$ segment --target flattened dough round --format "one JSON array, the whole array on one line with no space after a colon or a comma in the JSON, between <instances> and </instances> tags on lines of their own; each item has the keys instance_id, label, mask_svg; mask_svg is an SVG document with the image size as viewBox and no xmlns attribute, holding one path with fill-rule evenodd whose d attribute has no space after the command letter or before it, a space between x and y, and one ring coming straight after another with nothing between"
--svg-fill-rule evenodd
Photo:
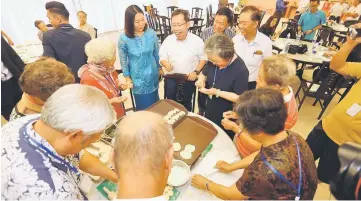
<instances>
[{"instance_id":1,"label":"flattened dough round","mask_svg":"<svg viewBox=\"0 0 361 201\"><path fill-rule=\"evenodd\" d=\"M175 142L174 144L173 142L173 147L174 151L178 152L179 151L181 150L181 146L180 143Z\"/></svg>"},{"instance_id":2,"label":"flattened dough round","mask_svg":"<svg viewBox=\"0 0 361 201\"><path fill-rule=\"evenodd\" d=\"M182 151L181 153L180 151L180 156L184 159L188 160L192 158L192 153L187 151Z\"/></svg>"},{"instance_id":3,"label":"flattened dough round","mask_svg":"<svg viewBox=\"0 0 361 201\"><path fill-rule=\"evenodd\" d=\"M191 144L187 144L185 147L185 151L190 152L191 152L191 153L195 151L195 146Z\"/></svg>"}]
</instances>

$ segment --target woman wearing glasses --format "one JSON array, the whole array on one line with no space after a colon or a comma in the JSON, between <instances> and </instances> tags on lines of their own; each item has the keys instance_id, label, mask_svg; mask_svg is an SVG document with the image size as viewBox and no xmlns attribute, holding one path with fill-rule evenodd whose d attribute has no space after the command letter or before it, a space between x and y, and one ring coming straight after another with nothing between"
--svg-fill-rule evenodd
<instances>
[{"instance_id":1,"label":"woman wearing glasses","mask_svg":"<svg viewBox=\"0 0 361 201\"><path fill-rule=\"evenodd\" d=\"M231 39L224 35L216 34L206 41L205 50L209 61L199 77L196 85L201 93L208 95L206 103L205 117L211 120L219 126L223 128L221 121L223 117L223 113L233 108L233 104L238 98L238 96L248 89L248 80L249 72L243 61L239 56L235 54L234 45ZM226 131L230 138L234 138L234 133Z\"/></svg>"},{"instance_id":2,"label":"woman wearing glasses","mask_svg":"<svg viewBox=\"0 0 361 201\"><path fill-rule=\"evenodd\" d=\"M120 38L118 42L118 47L121 66L125 77L128 88L133 89L133 93L136 105L136 110L144 110L159 100L158 90L159 80L159 76L163 74L159 64L159 48L157 35L153 30L148 28L145 20L144 13L137 5L131 5L126 9L125 16L125 33L121 34Z\"/></svg>"}]
</instances>

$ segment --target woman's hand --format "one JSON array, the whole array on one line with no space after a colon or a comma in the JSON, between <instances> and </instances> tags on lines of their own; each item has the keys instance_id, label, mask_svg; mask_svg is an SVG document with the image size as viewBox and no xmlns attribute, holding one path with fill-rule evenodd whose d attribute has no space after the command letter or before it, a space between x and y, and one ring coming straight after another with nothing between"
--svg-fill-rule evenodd
<instances>
[{"instance_id":1,"label":"woman's hand","mask_svg":"<svg viewBox=\"0 0 361 201\"><path fill-rule=\"evenodd\" d=\"M195 86L201 89L205 87L205 81L203 79L199 79L195 82Z\"/></svg>"},{"instance_id":2,"label":"woman's hand","mask_svg":"<svg viewBox=\"0 0 361 201\"><path fill-rule=\"evenodd\" d=\"M236 123L228 119L223 119L221 122L222 126L227 130L231 130L235 132L236 133L237 133L241 130L240 129Z\"/></svg>"},{"instance_id":3,"label":"woman's hand","mask_svg":"<svg viewBox=\"0 0 361 201\"><path fill-rule=\"evenodd\" d=\"M217 89L215 88L208 89L204 88L200 88L199 91L202 93L209 95L216 95L217 93Z\"/></svg>"},{"instance_id":4,"label":"woman's hand","mask_svg":"<svg viewBox=\"0 0 361 201\"><path fill-rule=\"evenodd\" d=\"M228 119L232 119L237 120L238 118L238 116L236 112L232 111L228 111L223 113L223 118Z\"/></svg>"},{"instance_id":5,"label":"woman's hand","mask_svg":"<svg viewBox=\"0 0 361 201\"><path fill-rule=\"evenodd\" d=\"M191 181L192 186L193 186L200 189L205 190L207 190L206 185L207 182L210 182L210 180L209 180L205 177L198 174L195 174L192 178L192 183Z\"/></svg>"},{"instance_id":6,"label":"woman's hand","mask_svg":"<svg viewBox=\"0 0 361 201\"><path fill-rule=\"evenodd\" d=\"M133 87L133 83L131 79L132 78L126 77L126 84L127 88L132 89Z\"/></svg>"},{"instance_id":7,"label":"woman's hand","mask_svg":"<svg viewBox=\"0 0 361 201\"><path fill-rule=\"evenodd\" d=\"M116 97L109 100L110 103L113 104L117 104L125 102L127 99L127 97L122 96L120 97Z\"/></svg>"},{"instance_id":8,"label":"woman's hand","mask_svg":"<svg viewBox=\"0 0 361 201\"><path fill-rule=\"evenodd\" d=\"M234 171L232 167L232 164L230 164L224 161L218 161L216 164L216 168L217 168L222 172L226 173L230 173L230 172Z\"/></svg>"},{"instance_id":9,"label":"woman's hand","mask_svg":"<svg viewBox=\"0 0 361 201\"><path fill-rule=\"evenodd\" d=\"M127 87L128 89L127 84L120 84L119 87L121 91L123 91L127 89Z\"/></svg>"}]
</instances>

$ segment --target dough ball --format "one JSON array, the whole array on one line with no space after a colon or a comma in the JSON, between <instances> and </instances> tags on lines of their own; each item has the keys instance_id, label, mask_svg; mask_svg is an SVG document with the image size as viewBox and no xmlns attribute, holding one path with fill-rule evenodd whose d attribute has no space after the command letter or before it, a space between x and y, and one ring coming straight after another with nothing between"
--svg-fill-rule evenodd
<instances>
[{"instance_id":1,"label":"dough ball","mask_svg":"<svg viewBox=\"0 0 361 201\"><path fill-rule=\"evenodd\" d=\"M173 147L174 151L178 152L179 151L181 150L181 146L180 143L176 143L178 142L174 143L173 142Z\"/></svg>"},{"instance_id":2,"label":"dough ball","mask_svg":"<svg viewBox=\"0 0 361 201\"><path fill-rule=\"evenodd\" d=\"M187 144L185 147L185 151L190 152L194 152L195 150L195 146L191 144Z\"/></svg>"},{"instance_id":3,"label":"dough ball","mask_svg":"<svg viewBox=\"0 0 361 201\"><path fill-rule=\"evenodd\" d=\"M181 153L180 151L180 156L184 159L188 160L192 158L192 153L187 151L182 151Z\"/></svg>"}]
</instances>

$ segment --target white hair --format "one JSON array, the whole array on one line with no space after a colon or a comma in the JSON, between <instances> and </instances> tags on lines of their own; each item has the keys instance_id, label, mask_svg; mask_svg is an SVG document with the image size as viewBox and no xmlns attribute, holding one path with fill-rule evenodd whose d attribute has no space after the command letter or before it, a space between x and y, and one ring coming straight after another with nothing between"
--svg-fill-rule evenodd
<instances>
[{"instance_id":1,"label":"white hair","mask_svg":"<svg viewBox=\"0 0 361 201\"><path fill-rule=\"evenodd\" d=\"M147 111L140 111L128 115L122 119L116 131L116 137L114 149L115 149L115 165L117 170L125 168L127 169L142 168L142 171L149 171L155 173L159 172L160 168L163 163L168 152L172 148L173 140L173 130L171 126L164 121L163 117L158 114Z\"/></svg>"},{"instance_id":2,"label":"white hair","mask_svg":"<svg viewBox=\"0 0 361 201\"><path fill-rule=\"evenodd\" d=\"M115 57L116 50L116 46L114 42L101 38L95 38L97 39L93 39L86 44L85 47L85 52L88 57L88 62L91 63L100 64L106 61L111 60Z\"/></svg>"},{"instance_id":3,"label":"white hair","mask_svg":"<svg viewBox=\"0 0 361 201\"><path fill-rule=\"evenodd\" d=\"M61 132L70 132L78 130L82 130L84 134L89 135L95 134L103 131L108 126L114 123L116 119L115 111L104 93L100 90L94 87L77 84L71 84L62 87L55 92L50 97L45 103L42 109L41 115L41 119L44 123Z\"/></svg>"}]
</instances>

